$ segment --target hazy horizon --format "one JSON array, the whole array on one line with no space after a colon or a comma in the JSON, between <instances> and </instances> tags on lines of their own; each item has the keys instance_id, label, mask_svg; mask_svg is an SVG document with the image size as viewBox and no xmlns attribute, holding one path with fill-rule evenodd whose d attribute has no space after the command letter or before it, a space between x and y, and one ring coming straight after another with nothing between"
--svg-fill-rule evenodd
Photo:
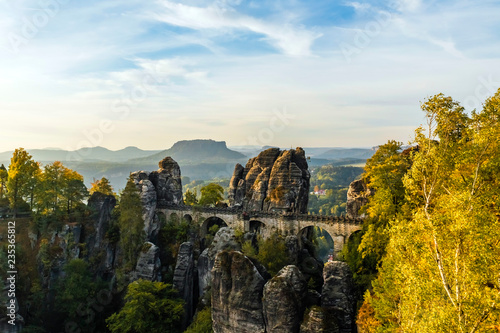
<instances>
[{"instance_id":1,"label":"hazy horizon","mask_svg":"<svg viewBox=\"0 0 500 333\"><path fill-rule=\"evenodd\" d=\"M499 20L500 4L493 1L440 1L408 0L351 2L309 1L296 0L279 2L224 0L203 0L142 2L137 0L111 1L22 0L14 2L0 1L0 114L5 123L0 133L0 153L22 147L29 149L57 148L73 151L85 146L103 146L113 150L134 146L149 150L165 150L178 141L195 137L227 142L228 147L245 145L291 147L370 147L394 139L407 144L424 118L419 105L425 98L441 92L461 102L469 112L477 107L500 86Z\"/></svg>"}]
</instances>

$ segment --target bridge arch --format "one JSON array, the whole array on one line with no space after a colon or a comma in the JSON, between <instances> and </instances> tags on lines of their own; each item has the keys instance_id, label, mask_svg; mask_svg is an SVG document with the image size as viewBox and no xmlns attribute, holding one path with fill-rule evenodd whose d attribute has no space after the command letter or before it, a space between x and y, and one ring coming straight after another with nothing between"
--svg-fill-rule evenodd
<instances>
[{"instance_id":1,"label":"bridge arch","mask_svg":"<svg viewBox=\"0 0 500 333\"><path fill-rule=\"evenodd\" d=\"M300 247L313 247L313 251L319 259L321 259L324 263L328 260L330 254L334 255L335 242L332 236L328 231L318 226L311 225L303 228L299 231L298 235Z\"/></svg>"},{"instance_id":2,"label":"bridge arch","mask_svg":"<svg viewBox=\"0 0 500 333\"><path fill-rule=\"evenodd\" d=\"M210 233L210 229L216 225L220 228L225 227L229 226L228 225L224 220L219 217L215 216L210 216L202 223L201 228L201 236L204 237Z\"/></svg>"},{"instance_id":3,"label":"bridge arch","mask_svg":"<svg viewBox=\"0 0 500 333\"><path fill-rule=\"evenodd\" d=\"M191 224L193 221L193 219L191 215L189 214L184 214L183 216L183 220L188 223Z\"/></svg>"},{"instance_id":4,"label":"bridge arch","mask_svg":"<svg viewBox=\"0 0 500 333\"><path fill-rule=\"evenodd\" d=\"M249 221L249 230L247 231L262 235L266 235L266 225L264 222L257 220L252 219L252 220Z\"/></svg>"},{"instance_id":5,"label":"bridge arch","mask_svg":"<svg viewBox=\"0 0 500 333\"><path fill-rule=\"evenodd\" d=\"M169 215L168 220L168 222L172 222L176 224L179 224L180 222L179 214L175 212L173 212Z\"/></svg>"}]
</instances>

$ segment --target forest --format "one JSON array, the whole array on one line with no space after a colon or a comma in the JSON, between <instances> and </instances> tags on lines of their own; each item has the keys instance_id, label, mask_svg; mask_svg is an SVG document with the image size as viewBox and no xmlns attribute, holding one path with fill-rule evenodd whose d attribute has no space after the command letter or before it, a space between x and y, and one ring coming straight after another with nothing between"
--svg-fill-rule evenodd
<instances>
[{"instance_id":1,"label":"forest","mask_svg":"<svg viewBox=\"0 0 500 333\"><path fill-rule=\"evenodd\" d=\"M500 91L485 101L482 109L468 112L453 98L440 94L428 98L420 105L427 122L416 129L411 145L391 140L380 146L363 168L326 165L311 169L310 192L323 194L310 194L308 210L310 214L341 215L345 213L347 188L352 181L361 178L371 191L360 213L365 214L361 231L354 233L346 243L338 259L348 264L352 272L355 291L356 325L359 332L500 332ZM199 252L209 247L220 226L214 223L200 240L193 235L200 234L200 222L168 217L161 220L157 237L162 265L162 281L151 281L131 278L139 257L149 251L152 245L146 241L141 199L137 185L130 176L123 191L116 193L106 178L93 181L88 190L82 176L59 162L43 165L37 162L21 147L14 152L9 166L0 166L0 235L7 235L7 221L15 219L17 240L15 249L19 274L16 296L25 325L22 332L213 332L209 298L200 299L192 324L186 323L185 304L173 286L176 261L182 243L192 239ZM256 235L250 238L241 230L234 230L235 237L243 254L262 265L272 277L290 262L284 235L276 233L267 238ZM228 180L200 182L184 178L184 205L214 207L226 204ZM314 256L326 258L329 248L322 230L316 230L310 245ZM0 239L0 288L4 288L9 247L6 236ZM101 237L107 248L115 252L113 267L117 267L112 278L106 274L107 250L97 247L95 237ZM98 212L106 202L112 208L106 230L96 230L94 222L99 219ZM79 230L83 242L74 243L69 235ZM308 288L318 290L318 281L312 276L308 281ZM1 308L0 317L6 317L5 307Z\"/></svg>"}]
</instances>

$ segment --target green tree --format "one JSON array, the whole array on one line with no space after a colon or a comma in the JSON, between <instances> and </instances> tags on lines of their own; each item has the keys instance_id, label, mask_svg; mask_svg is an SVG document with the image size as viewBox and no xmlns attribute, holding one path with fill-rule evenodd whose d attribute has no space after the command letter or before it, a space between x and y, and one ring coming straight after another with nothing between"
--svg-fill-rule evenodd
<instances>
[{"instance_id":1,"label":"green tree","mask_svg":"<svg viewBox=\"0 0 500 333\"><path fill-rule=\"evenodd\" d=\"M201 191L201 197L199 201L199 204L205 206L215 205L223 200L224 191L223 187L219 185L214 183L211 183L201 188L200 193Z\"/></svg>"},{"instance_id":2,"label":"green tree","mask_svg":"<svg viewBox=\"0 0 500 333\"><path fill-rule=\"evenodd\" d=\"M283 267L289 264L286 247L285 240L281 234L274 232L267 238L258 237L257 248L254 248L250 242L245 242L243 245L243 253L246 255L254 258L264 265L268 272L273 276L277 274Z\"/></svg>"},{"instance_id":3,"label":"green tree","mask_svg":"<svg viewBox=\"0 0 500 333\"><path fill-rule=\"evenodd\" d=\"M428 121L426 129L418 128L415 141L419 148L413 159L411 168L406 175L403 182L411 213L391 221L389 232L389 242L379 275L373 284L374 295L369 301L381 326L380 331L393 332L409 331L414 332L492 332L500 317L500 282L497 275L500 270L500 252L498 244L500 237L500 138L500 90L485 102L483 110L469 118L457 102L440 94L430 98L421 105Z\"/></svg>"},{"instance_id":4,"label":"green tree","mask_svg":"<svg viewBox=\"0 0 500 333\"><path fill-rule=\"evenodd\" d=\"M39 168L38 164L33 160L31 155L22 148L20 148L15 150L11 159L11 162L9 166L7 186L9 201L12 208L15 214L22 203L24 203L23 197L30 197L32 192L32 187L31 185L35 174Z\"/></svg>"},{"instance_id":5,"label":"green tree","mask_svg":"<svg viewBox=\"0 0 500 333\"><path fill-rule=\"evenodd\" d=\"M405 213L405 191L403 183L403 178L409 168L411 161L409 156L401 153L402 143L391 140L379 147L376 153L367 161L363 178L368 185L374 192L368 203L364 208L368 214L368 218L363 225L363 235L361 243L359 247L364 256L374 254L379 262L385 252L386 247L389 240L388 235L389 222Z\"/></svg>"},{"instance_id":6,"label":"green tree","mask_svg":"<svg viewBox=\"0 0 500 333\"><path fill-rule=\"evenodd\" d=\"M191 325L187 329L184 333L212 333L213 331L212 325L211 308L209 305L197 313Z\"/></svg>"},{"instance_id":7,"label":"green tree","mask_svg":"<svg viewBox=\"0 0 500 333\"><path fill-rule=\"evenodd\" d=\"M88 192L86 187L84 183L84 177L77 172L69 169L65 175L64 188L63 186L62 196L66 204L66 210L69 215L75 207L81 206L84 199L88 197Z\"/></svg>"},{"instance_id":8,"label":"green tree","mask_svg":"<svg viewBox=\"0 0 500 333\"><path fill-rule=\"evenodd\" d=\"M68 170L60 161L56 161L51 164L47 164L44 169L44 172L42 178L43 183L44 201L43 205L54 212L58 211L58 207L62 198L62 192L65 185L65 177L68 172Z\"/></svg>"},{"instance_id":9,"label":"green tree","mask_svg":"<svg viewBox=\"0 0 500 333\"><path fill-rule=\"evenodd\" d=\"M108 179L104 177L103 177L99 180L95 180L91 183L91 187L89 191L90 194L93 194L94 192L98 192L102 193L106 195L115 195L113 188L110 183Z\"/></svg>"},{"instance_id":10,"label":"green tree","mask_svg":"<svg viewBox=\"0 0 500 333\"><path fill-rule=\"evenodd\" d=\"M176 292L171 285L160 282L153 282L140 279L130 284L125 297L125 305L119 312L112 315L106 320L109 330L113 333L148 333L181 332L181 323L184 312L183 301L176 298Z\"/></svg>"},{"instance_id":11,"label":"green tree","mask_svg":"<svg viewBox=\"0 0 500 333\"><path fill-rule=\"evenodd\" d=\"M185 205L188 205L193 206L198 204L196 189L194 191L190 191L189 189L185 192L184 197L184 201Z\"/></svg>"},{"instance_id":12,"label":"green tree","mask_svg":"<svg viewBox=\"0 0 500 333\"><path fill-rule=\"evenodd\" d=\"M120 232L120 244L123 250L125 258L128 263L130 269L134 268L137 258L137 256L145 240L144 221L142 214L142 204L138 189L131 178L129 177L125 188L120 198L120 202L119 206L120 214L118 221Z\"/></svg>"},{"instance_id":13,"label":"green tree","mask_svg":"<svg viewBox=\"0 0 500 333\"><path fill-rule=\"evenodd\" d=\"M44 172L39 175L39 183L36 190L38 212L45 215L65 212L69 215L73 208L83 204L83 200L89 195L83 181L83 177L77 172L65 167L61 162L57 161L44 166Z\"/></svg>"},{"instance_id":14,"label":"green tree","mask_svg":"<svg viewBox=\"0 0 500 333\"><path fill-rule=\"evenodd\" d=\"M90 271L89 265L86 261L77 258L70 261L65 265L64 269L66 276L60 282L58 288L58 292L55 300L55 304L58 310L64 314L65 322L70 322L84 332L92 332L95 325L95 309L91 309L93 304L88 301L95 298L100 287L104 287L104 284L94 280Z\"/></svg>"}]
</instances>

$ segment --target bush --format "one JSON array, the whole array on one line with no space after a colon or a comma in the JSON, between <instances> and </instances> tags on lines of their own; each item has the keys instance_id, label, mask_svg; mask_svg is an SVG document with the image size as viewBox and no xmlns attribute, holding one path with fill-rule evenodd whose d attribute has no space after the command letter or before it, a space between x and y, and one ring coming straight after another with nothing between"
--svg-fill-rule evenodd
<instances>
[{"instance_id":1,"label":"bush","mask_svg":"<svg viewBox=\"0 0 500 333\"><path fill-rule=\"evenodd\" d=\"M205 307L205 308L198 312L194 319L193 323L190 325L184 333L212 333L213 331L212 327L211 308L209 307Z\"/></svg>"}]
</instances>

